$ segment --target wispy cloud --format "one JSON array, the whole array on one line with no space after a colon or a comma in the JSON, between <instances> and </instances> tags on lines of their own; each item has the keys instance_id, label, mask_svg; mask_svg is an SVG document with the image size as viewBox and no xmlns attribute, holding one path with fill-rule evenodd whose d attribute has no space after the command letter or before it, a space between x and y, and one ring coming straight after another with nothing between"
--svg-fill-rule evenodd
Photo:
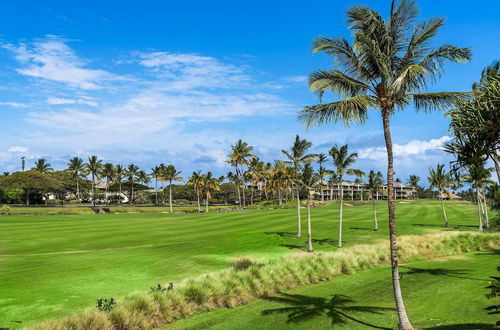
<instances>
[{"instance_id":1,"label":"wispy cloud","mask_svg":"<svg viewBox=\"0 0 500 330\"><path fill-rule=\"evenodd\" d=\"M16 102L0 102L0 106L4 106L17 107L27 107L28 105L28 104Z\"/></svg>"},{"instance_id":2,"label":"wispy cloud","mask_svg":"<svg viewBox=\"0 0 500 330\"><path fill-rule=\"evenodd\" d=\"M81 104L96 107L98 106L98 103L94 101L87 99L72 99L66 98L50 97L47 99L47 103L51 105L60 105L77 104Z\"/></svg>"},{"instance_id":3,"label":"wispy cloud","mask_svg":"<svg viewBox=\"0 0 500 330\"><path fill-rule=\"evenodd\" d=\"M117 79L118 77L104 70L87 68L88 63L77 56L76 54L67 44L69 40L54 36L47 36L46 38L30 43L21 43L17 45L11 44L4 44L3 47L14 53L16 58L22 66L16 72L28 76L63 83L73 88L86 89L97 89L102 87L101 84L106 81Z\"/></svg>"}]
</instances>

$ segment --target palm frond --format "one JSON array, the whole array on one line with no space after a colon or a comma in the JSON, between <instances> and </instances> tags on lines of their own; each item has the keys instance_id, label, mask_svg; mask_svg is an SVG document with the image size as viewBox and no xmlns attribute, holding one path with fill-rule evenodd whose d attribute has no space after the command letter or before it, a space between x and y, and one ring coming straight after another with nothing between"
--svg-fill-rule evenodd
<instances>
[{"instance_id":1,"label":"palm frond","mask_svg":"<svg viewBox=\"0 0 500 330\"><path fill-rule=\"evenodd\" d=\"M430 92L428 93L419 93L413 94L414 105L416 110L430 111L435 110L443 110L451 107L461 100L468 98L471 94L467 92Z\"/></svg>"},{"instance_id":2,"label":"palm frond","mask_svg":"<svg viewBox=\"0 0 500 330\"><path fill-rule=\"evenodd\" d=\"M371 96L361 95L335 102L305 107L299 114L299 120L306 122L307 127L318 125L329 122L337 122L341 120L347 125L357 122L358 123L363 123L367 118L367 109L376 105L375 104Z\"/></svg>"},{"instance_id":3,"label":"palm frond","mask_svg":"<svg viewBox=\"0 0 500 330\"><path fill-rule=\"evenodd\" d=\"M327 71L319 70L310 74L309 79L309 86L311 90L317 92L320 98L320 99L325 91L329 90L341 96L348 97L357 95L370 89L370 86L349 76L338 70Z\"/></svg>"}]
</instances>

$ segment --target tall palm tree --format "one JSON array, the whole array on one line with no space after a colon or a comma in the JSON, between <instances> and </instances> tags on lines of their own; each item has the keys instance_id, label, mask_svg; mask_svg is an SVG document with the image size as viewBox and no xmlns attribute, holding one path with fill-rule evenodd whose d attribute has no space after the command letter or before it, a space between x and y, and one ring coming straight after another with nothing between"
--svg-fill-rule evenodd
<instances>
[{"instance_id":1,"label":"tall palm tree","mask_svg":"<svg viewBox=\"0 0 500 330\"><path fill-rule=\"evenodd\" d=\"M428 180L430 187L438 189L439 195L440 197L443 216L445 223L445 227L448 227L448 221L443 200L444 193L449 194L448 188L452 183L452 179L450 173L445 171L443 164L438 164L436 168L429 168L429 175Z\"/></svg>"},{"instance_id":2,"label":"tall palm tree","mask_svg":"<svg viewBox=\"0 0 500 330\"><path fill-rule=\"evenodd\" d=\"M141 170L139 172L138 170L137 177L138 183L142 184L147 185L150 183L151 183L151 177L145 171Z\"/></svg>"},{"instance_id":3,"label":"tall palm tree","mask_svg":"<svg viewBox=\"0 0 500 330\"><path fill-rule=\"evenodd\" d=\"M167 181L169 182L169 201L170 213L174 212L173 211L172 198L172 182L179 182L183 183L184 181L182 177L180 177L181 171L177 171L175 167L175 166L170 164L166 166L162 172L162 179L164 182Z\"/></svg>"},{"instance_id":4,"label":"tall palm tree","mask_svg":"<svg viewBox=\"0 0 500 330\"><path fill-rule=\"evenodd\" d=\"M206 211L207 213L209 210L209 200L211 197L211 193L214 191L220 191L220 180L214 177L213 178L213 173L209 172L207 174L202 176L202 189L205 193Z\"/></svg>"},{"instance_id":5,"label":"tall palm tree","mask_svg":"<svg viewBox=\"0 0 500 330\"><path fill-rule=\"evenodd\" d=\"M257 157L250 159L248 167L248 171L249 180L251 183L251 191L250 204L253 204L254 199L255 187L259 188L259 185L263 183L265 171L264 172L265 165L263 161L262 161Z\"/></svg>"},{"instance_id":6,"label":"tall palm tree","mask_svg":"<svg viewBox=\"0 0 500 330\"><path fill-rule=\"evenodd\" d=\"M35 166L31 169L34 170L38 171L41 173L46 174L52 172L53 170L50 163L48 163L46 159L42 158L41 158L36 161L35 162Z\"/></svg>"},{"instance_id":7,"label":"tall palm tree","mask_svg":"<svg viewBox=\"0 0 500 330\"><path fill-rule=\"evenodd\" d=\"M115 167L110 163L106 163L102 166L101 175L102 177L106 179L106 183L105 196L106 202L108 202L108 195L109 187L115 175Z\"/></svg>"},{"instance_id":8,"label":"tall palm tree","mask_svg":"<svg viewBox=\"0 0 500 330\"><path fill-rule=\"evenodd\" d=\"M418 200L418 190L419 186L418 184L420 180L420 177L416 175L410 175L407 182L408 185L414 188L416 193L415 194L415 195Z\"/></svg>"},{"instance_id":9,"label":"tall palm tree","mask_svg":"<svg viewBox=\"0 0 500 330\"><path fill-rule=\"evenodd\" d=\"M67 170L69 171L76 182L76 195L78 200L80 200L79 180L82 175L84 172L84 166L83 159L82 159L78 157L73 157L75 158L70 159Z\"/></svg>"},{"instance_id":10,"label":"tall palm tree","mask_svg":"<svg viewBox=\"0 0 500 330\"><path fill-rule=\"evenodd\" d=\"M306 107L299 116L309 125L341 121L348 125L354 122L362 123L366 121L368 108L378 109L381 113L387 152L388 164L387 178L391 261L393 289L399 320L399 326L403 329L412 329L405 309L400 287L397 254L394 200L392 139L390 131L390 118L396 109L402 109L413 100L417 110L443 109L462 97L465 93L447 92L422 93L428 82L439 77L446 62L465 62L471 59L471 51L467 48L460 48L447 44L434 49L430 43L444 23L444 19L434 18L422 23L414 22L419 13L415 1L401 1L397 3L393 0L389 17L386 21L378 12L364 6L356 6L347 10L349 28L354 34L353 46L344 38L333 38L319 37L313 44L313 52L323 52L332 57L337 68L329 71L319 70L311 74L309 82L311 90L317 92L320 98L329 90L341 97L340 101L333 102Z\"/></svg>"},{"instance_id":11,"label":"tall palm tree","mask_svg":"<svg viewBox=\"0 0 500 330\"><path fill-rule=\"evenodd\" d=\"M319 174L320 185L320 189L321 201L324 202L324 189L323 191L324 185L324 179L327 174L328 174L328 170L322 165L328 161L328 157L325 153L321 153L317 155L317 161L319 165L319 170L318 174Z\"/></svg>"},{"instance_id":12,"label":"tall palm tree","mask_svg":"<svg viewBox=\"0 0 500 330\"><path fill-rule=\"evenodd\" d=\"M315 173L310 163L306 163L304 167L301 176L301 181L303 185L307 190L307 201L306 205L307 213L307 227L308 241L308 245L307 252L313 252L312 238L311 217L311 194L313 189L318 185L319 179L319 174Z\"/></svg>"},{"instance_id":13,"label":"tall palm tree","mask_svg":"<svg viewBox=\"0 0 500 330\"><path fill-rule=\"evenodd\" d=\"M97 156L93 155L88 157L88 162L84 165L87 172L91 174L92 180L92 201L94 208L96 204L96 197L95 193L96 181L98 179L99 175L102 165L102 160L99 160Z\"/></svg>"},{"instance_id":14,"label":"tall palm tree","mask_svg":"<svg viewBox=\"0 0 500 330\"><path fill-rule=\"evenodd\" d=\"M374 231L378 230L377 216L376 211L376 207L375 196L380 188L383 182L383 176L381 172L380 171L375 173L372 169L368 174L367 179L366 188L369 189L372 200L373 213L374 217Z\"/></svg>"},{"instance_id":15,"label":"tall palm tree","mask_svg":"<svg viewBox=\"0 0 500 330\"><path fill-rule=\"evenodd\" d=\"M116 165L114 170L115 174L115 180L119 185L119 196L121 200L122 192L122 182L126 171L122 165L118 164L119 165Z\"/></svg>"},{"instance_id":16,"label":"tall palm tree","mask_svg":"<svg viewBox=\"0 0 500 330\"><path fill-rule=\"evenodd\" d=\"M201 187L202 189L203 181L204 177L202 175L200 171L199 171L191 173L193 174L189 178L187 184L193 186L193 190L194 189L197 196L197 203L198 213L202 213L201 212L200 196L202 192Z\"/></svg>"},{"instance_id":17,"label":"tall palm tree","mask_svg":"<svg viewBox=\"0 0 500 330\"><path fill-rule=\"evenodd\" d=\"M471 183L473 188L476 190L476 198L478 211L479 225L479 230L483 232L483 227L488 228L489 226L488 222L487 207L485 199L484 189L485 185L493 183L489 179L493 170L492 168L486 168L484 163L473 163L468 166L467 170L468 174L464 176L464 181Z\"/></svg>"},{"instance_id":18,"label":"tall palm tree","mask_svg":"<svg viewBox=\"0 0 500 330\"><path fill-rule=\"evenodd\" d=\"M295 171L296 179L297 177L295 188L296 192L297 206L297 220L298 222L297 237L301 237L301 224L300 201L300 184L301 186L300 177L302 174L302 165L313 161L316 155L307 153L310 148L311 148L312 144L311 142L301 138L297 134L295 140L292 146L289 150L282 150L282 153L288 158L287 163L291 164Z\"/></svg>"},{"instance_id":19,"label":"tall palm tree","mask_svg":"<svg viewBox=\"0 0 500 330\"><path fill-rule=\"evenodd\" d=\"M357 157L357 153L349 153L348 149L348 145L339 146L335 145L330 149L329 153L333 160L333 163L336 169L336 173L338 174L339 178L339 197L340 201L339 216L339 232L338 247L341 248L342 246L342 233L343 211L343 177L345 174L352 175L359 175L363 172L360 170L351 168Z\"/></svg>"},{"instance_id":20,"label":"tall palm tree","mask_svg":"<svg viewBox=\"0 0 500 330\"><path fill-rule=\"evenodd\" d=\"M229 160L226 162L235 168L236 175L242 188L242 200L240 200L240 207L244 207L246 205L245 196L245 190L244 171L243 167L248 165L249 159L257 157L252 153L254 148L247 143L239 139L235 144L231 146L231 154L228 155ZM239 195L239 186L238 188L238 197Z\"/></svg>"},{"instance_id":21,"label":"tall palm tree","mask_svg":"<svg viewBox=\"0 0 500 330\"><path fill-rule=\"evenodd\" d=\"M139 169L139 167L134 164L129 164L126 171L126 175L130 184L131 188L130 195L130 203L133 204L135 195L134 194L134 190L135 180L137 176Z\"/></svg>"},{"instance_id":22,"label":"tall palm tree","mask_svg":"<svg viewBox=\"0 0 500 330\"><path fill-rule=\"evenodd\" d=\"M161 175L161 167L159 166L157 166L151 169L151 175L154 177L155 181L155 205L158 205L158 181Z\"/></svg>"}]
</instances>

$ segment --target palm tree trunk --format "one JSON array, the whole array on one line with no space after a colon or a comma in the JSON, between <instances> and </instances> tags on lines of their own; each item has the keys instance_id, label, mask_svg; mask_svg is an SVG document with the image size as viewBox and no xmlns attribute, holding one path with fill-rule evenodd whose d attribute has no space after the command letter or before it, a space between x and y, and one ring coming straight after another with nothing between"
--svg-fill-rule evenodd
<instances>
[{"instance_id":1,"label":"palm tree trunk","mask_svg":"<svg viewBox=\"0 0 500 330\"><path fill-rule=\"evenodd\" d=\"M245 207L246 205L245 190L245 185L242 179L242 206Z\"/></svg>"},{"instance_id":2,"label":"palm tree trunk","mask_svg":"<svg viewBox=\"0 0 500 330\"><path fill-rule=\"evenodd\" d=\"M339 197L340 202L339 215L339 230L338 247L341 248L342 246L342 230L343 210L343 186L344 185L340 184ZM340 181L342 184L342 178L341 176Z\"/></svg>"},{"instance_id":3,"label":"palm tree trunk","mask_svg":"<svg viewBox=\"0 0 500 330\"><path fill-rule=\"evenodd\" d=\"M254 191L253 187L251 188L250 188L251 190L251 192L250 205L254 204L253 203L254 195Z\"/></svg>"},{"instance_id":4,"label":"palm tree trunk","mask_svg":"<svg viewBox=\"0 0 500 330\"><path fill-rule=\"evenodd\" d=\"M242 202L240 194L240 187L238 184L237 186L238 200L240 208L242 207Z\"/></svg>"},{"instance_id":5,"label":"palm tree trunk","mask_svg":"<svg viewBox=\"0 0 500 330\"><path fill-rule=\"evenodd\" d=\"M440 189L439 191L440 195L441 204L443 215L443 217L445 221L445 227L448 227L448 222L446 213L443 199L443 193Z\"/></svg>"},{"instance_id":6,"label":"palm tree trunk","mask_svg":"<svg viewBox=\"0 0 500 330\"><path fill-rule=\"evenodd\" d=\"M133 204L134 198L134 181L132 178L131 183L131 197L130 204Z\"/></svg>"},{"instance_id":7,"label":"palm tree trunk","mask_svg":"<svg viewBox=\"0 0 500 330\"><path fill-rule=\"evenodd\" d=\"M375 200L372 196L373 213L374 217L374 231L377 231L378 229L377 217L376 210L376 205Z\"/></svg>"},{"instance_id":8,"label":"palm tree trunk","mask_svg":"<svg viewBox=\"0 0 500 330\"><path fill-rule=\"evenodd\" d=\"M169 186L169 201L170 213L174 212L173 211L172 200L172 181L170 181Z\"/></svg>"},{"instance_id":9,"label":"palm tree trunk","mask_svg":"<svg viewBox=\"0 0 500 330\"><path fill-rule=\"evenodd\" d=\"M157 186L158 182L158 178L156 176L155 178L155 204L158 205L158 190Z\"/></svg>"},{"instance_id":10,"label":"palm tree trunk","mask_svg":"<svg viewBox=\"0 0 500 330\"><path fill-rule=\"evenodd\" d=\"M296 237L299 238L301 237L301 222L300 205L300 196L299 187L298 184L296 188L297 198L297 218L298 224L297 233Z\"/></svg>"},{"instance_id":11,"label":"palm tree trunk","mask_svg":"<svg viewBox=\"0 0 500 330\"><path fill-rule=\"evenodd\" d=\"M485 195L483 190L482 192L482 196L480 200L482 213L483 217L483 227L486 229L490 228L489 227L489 223L487 207Z\"/></svg>"},{"instance_id":12,"label":"palm tree trunk","mask_svg":"<svg viewBox=\"0 0 500 330\"><path fill-rule=\"evenodd\" d=\"M107 204L109 204L108 195L109 183L109 179L107 179L105 193L105 200Z\"/></svg>"},{"instance_id":13,"label":"palm tree trunk","mask_svg":"<svg viewBox=\"0 0 500 330\"><path fill-rule=\"evenodd\" d=\"M307 251L309 252L313 252L312 239L311 222L310 203L310 198L308 198L307 203L307 219L308 237L308 246Z\"/></svg>"},{"instance_id":14,"label":"palm tree trunk","mask_svg":"<svg viewBox=\"0 0 500 330\"><path fill-rule=\"evenodd\" d=\"M92 196L93 206L95 207L96 203L95 205L95 180L94 173L92 173Z\"/></svg>"},{"instance_id":15,"label":"palm tree trunk","mask_svg":"<svg viewBox=\"0 0 500 330\"><path fill-rule=\"evenodd\" d=\"M196 189L197 197L197 201L198 213L201 213L200 196L200 192L199 189Z\"/></svg>"},{"instance_id":16,"label":"palm tree trunk","mask_svg":"<svg viewBox=\"0 0 500 330\"><path fill-rule=\"evenodd\" d=\"M209 195L207 192L206 197L206 213L210 212L209 211Z\"/></svg>"},{"instance_id":17,"label":"palm tree trunk","mask_svg":"<svg viewBox=\"0 0 500 330\"><path fill-rule=\"evenodd\" d=\"M480 195L479 190L480 189L476 188L476 192L477 206L478 211L479 227L479 231L482 232L483 230L482 220L481 216Z\"/></svg>"},{"instance_id":18,"label":"palm tree trunk","mask_svg":"<svg viewBox=\"0 0 500 330\"><path fill-rule=\"evenodd\" d=\"M77 195L77 199L80 200L79 184L78 175L76 178L76 183Z\"/></svg>"},{"instance_id":19,"label":"palm tree trunk","mask_svg":"<svg viewBox=\"0 0 500 330\"><path fill-rule=\"evenodd\" d=\"M122 189L122 184L121 179L120 177L119 186L119 193L120 199L121 201Z\"/></svg>"},{"instance_id":20,"label":"palm tree trunk","mask_svg":"<svg viewBox=\"0 0 500 330\"><path fill-rule=\"evenodd\" d=\"M323 179L321 176L320 181L320 187L321 201L324 202L324 198L323 183Z\"/></svg>"},{"instance_id":21,"label":"palm tree trunk","mask_svg":"<svg viewBox=\"0 0 500 330\"><path fill-rule=\"evenodd\" d=\"M392 280L395 303L397 308L400 329L405 330L412 330L413 328L406 313L400 285L400 280L398 266L398 258L396 238L396 225L394 199L393 172L393 157L392 142L389 117L392 112L392 108L382 109L382 115L384 132L388 161L387 177L388 203L389 224L390 238L390 250L391 260Z\"/></svg>"}]
</instances>

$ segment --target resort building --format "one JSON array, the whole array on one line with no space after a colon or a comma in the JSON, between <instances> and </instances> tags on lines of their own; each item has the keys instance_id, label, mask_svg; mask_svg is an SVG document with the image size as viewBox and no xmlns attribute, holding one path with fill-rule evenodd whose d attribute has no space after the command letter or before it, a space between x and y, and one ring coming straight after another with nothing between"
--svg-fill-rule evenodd
<instances>
[{"instance_id":1,"label":"resort building","mask_svg":"<svg viewBox=\"0 0 500 330\"><path fill-rule=\"evenodd\" d=\"M362 200L371 199L371 194L365 184L361 184L349 181L343 181L342 184L344 200ZM394 182L394 187L395 199L411 199L416 198L416 189L413 187L405 185L399 182ZM335 184L327 187L323 187L323 195L325 200L339 199L340 193L340 184ZM387 185L383 184L380 188L374 195L374 199L380 200L385 199L387 195ZM316 188L311 191L317 198L321 198L321 188Z\"/></svg>"}]
</instances>

